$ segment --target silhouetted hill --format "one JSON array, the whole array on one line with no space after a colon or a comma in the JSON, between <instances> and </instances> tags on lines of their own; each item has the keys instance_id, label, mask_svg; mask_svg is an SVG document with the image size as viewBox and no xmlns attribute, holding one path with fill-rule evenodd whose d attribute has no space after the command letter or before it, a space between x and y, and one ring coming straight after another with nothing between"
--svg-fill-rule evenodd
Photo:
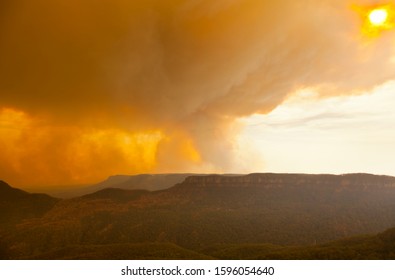
<instances>
[{"instance_id":1,"label":"silhouetted hill","mask_svg":"<svg viewBox=\"0 0 395 280\"><path fill-rule=\"evenodd\" d=\"M33 218L38 217L50 210L55 204L58 200L47 195L43 194L31 194L27 192L23 191L19 189L13 188L3 181L0 181L0 224L15 224L24 219Z\"/></svg>"},{"instance_id":2,"label":"silhouetted hill","mask_svg":"<svg viewBox=\"0 0 395 280\"><path fill-rule=\"evenodd\" d=\"M24 221L19 224L17 232L11 232L3 238L11 249L12 258L28 257L42 255L55 250L59 251L66 247L120 244L163 243L170 244L201 253L206 248L222 244L229 250L230 246L241 246L248 252L254 248L245 249L244 244L271 244L272 248L288 246L310 246L362 234L373 234L395 226L395 177L379 176L366 174L332 175L276 174L251 174L243 176L224 176L216 175L187 177L184 181L170 188L158 191L107 189L77 198L59 201L56 205L39 218Z\"/></svg>"},{"instance_id":3,"label":"silhouetted hill","mask_svg":"<svg viewBox=\"0 0 395 280\"><path fill-rule=\"evenodd\" d=\"M53 196L67 199L69 198L73 198L89 194L105 189L111 188L115 189L138 190L144 190L155 191L169 188L184 181L189 176L200 176L197 174L190 174L187 173L183 174L150 174L128 175L114 175L99 183L93 185L71 186L54 186L53 189L46 187L40 187L30 188L27 190L38 190L49 194Z\"/></svg>"},{"instance_id":4,"label":"silhouetted hill","mask_svg":"<svg viewBox=\"0 0 395 280\"><path fill-rule=\"evenodd\" d=\"M113 188L107 188L88 195L82 196L82 198L87 199L108 199L121 202L126 202L132 200L138 199L139 198L143 195L145 195L149 193L149 191L143 190L128 190Z\"/></svg>"},{"instance_id":5,"label":"silhouetted hill","mask_svg":"<svg viewBox=\"0 0 395 280\"><path fill-rule=\"evenodd\" d=\"M78 197L109 188L117 189L136 190L146 190L153 191L166 189L184 181L188 176L205 176L200 174L180 173L170 174L150 174L128 175L114 175L99 183L92 185L73 185L67 186L63 185L59 186L39 187L27 187L23 189L30 192L38 192L46 193L52 196L66 199ZM225 174L221 176L238 176L233 174Z\"/></svg>"},{"instance_id":6,"label":"silhouetted hill","mask_svg":"<svg viewBox=\"0 0 395 280\"><path fill-rule=\"evenodd\" d=\"M89 187L84 190L91 192L101 190L107 188L113 188L133 190L139 189L153 191L165 189L169 188L175 185L184 181L188 177L193 175L196 176L201 176L197 174L190 174L187 173L183 174L143 174L127 176L128 175L121 175L111 176L106 180L102 182L95 185Z\"/></svg>"},{"instance_id":7,"label":"silhouetted hill","mask_svg":"<svg viewBox=\"0 0 395 280\"><path fill-rule=\"evenodd\" d=\"M12 199L24 197L29 194L28 193L24 191L19 189L13 188L5 182L1 180L0 181L0 200L1 202L6 201Z\"/></svg>"}]
</instances>

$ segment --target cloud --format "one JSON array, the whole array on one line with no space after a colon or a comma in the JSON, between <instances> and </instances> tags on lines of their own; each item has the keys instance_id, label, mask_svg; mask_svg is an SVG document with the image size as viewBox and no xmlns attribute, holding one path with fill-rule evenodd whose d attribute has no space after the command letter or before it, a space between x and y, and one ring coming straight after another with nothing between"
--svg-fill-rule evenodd
<instances>
[{"instance_id":1,"label":"cloud","mask_svg":"<svg viewBox=\"0 0 395 280\"><path fill-rule=\"evenodd\" d=\"M145 1L108 0L93 1L39 0L25 1L4 1L7 8L0 28L0 104L5 108L13 108L47 120L54 127L79 123L85 129L117 129L134 134L140 131L160 131L164 136L158 145L158 161L153 170L178 170L193 158L191 166L195 165L212 170L232 170L239 164L231 152L236 146L234 136L239 130L236 119L256 113L267 113L283 102L293 91L306 87L320 87L323 95L348 94L367 89L391 79L394 73L392 30L373 40L365 38L361 32L362 18L350 8L352 3L338 0L312 1L225 0L219 1L200 0ZM366 5L374 1L361 1L353 4ZM188 145L191 151L187 157L184 151ZM171 161L172 154L180 155ZM200 156L190 156L196 152Z\"/></svg>"},{"instance_id":2,"label":"cloud","mask_svg":"<svg viewBox=\"0 0 395 280\"><path fill-rule=\"evenodd\" d=\"M395 153L391 147L395 139L395 134L392 129L395 124L395 115L393 111L395 82L393 81L375 88L367 94L350 96L335 96L324 99L317 99L317 95L310 91L303 91L289 99L266 116L254 115L243 120L246 124L239 141L254 151L256 158L265 157L265 169L272 172L284 172L335 173L339 174L364 172L378 174L395 175L393 167L393 160Z\"/></svg>"}]
</instances>

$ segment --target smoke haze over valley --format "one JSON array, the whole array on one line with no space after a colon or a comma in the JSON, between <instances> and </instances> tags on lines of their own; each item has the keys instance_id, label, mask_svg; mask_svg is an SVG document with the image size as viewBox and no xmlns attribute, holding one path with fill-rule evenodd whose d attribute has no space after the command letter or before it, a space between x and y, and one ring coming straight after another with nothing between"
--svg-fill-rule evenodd
<instances>
[{"instance_id":1,"label":"smoke haze over valley","mask_svg":"<svg viewBox=\"0 0 395 280\"><path fill-rule=\"evenodd\" d=\"M1 0L0 5L0 186L0 259L344 259L393 259L395 255L395 129L395 0L276 0L105 0L87 1L65 0Z\"/></svg>"},{"instance_id":2,"label":"smoke haze over valley","mask_svg":"<svg viewBox=\"0 0 395 280\"><path fill-rule=\"evenodd\" d=\"M394 34L390 22L377 26L369 22L369 12L384 3L392 21L394 2L328 0L318 1L219 0L215 2L204 0L195 1L173 0L126 1L122 0L87 2L58 0L18 1L5 0L1 6L0 39L0 177L18 187L83 184L92 184L115 174L162 173L249 173L254 172L341 173L360 172L394 175L391 144L395 139L392 129L395 119L392 108L394 103ZM321 152L320 159L313 156Z\"/></svg>"}]
</instances>

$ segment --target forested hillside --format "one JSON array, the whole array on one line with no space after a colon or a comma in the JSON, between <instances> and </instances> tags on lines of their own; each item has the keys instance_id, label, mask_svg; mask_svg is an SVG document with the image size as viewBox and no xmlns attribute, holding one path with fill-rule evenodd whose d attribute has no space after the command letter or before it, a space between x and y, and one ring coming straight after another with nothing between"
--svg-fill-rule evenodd
<instances>
[{"instance_id":1,"label":"forested hillside","mask_svg":"<svg viewBox=\"0 0 395 280\"><path fill-rule=\"evenodd\" d=\"M159 191L106 189L74 199L56 200L45 196L50 203L36 202L36 196L22 192L22 196L31 198L28 205L36 203L40 211L30 210L13 222L7 222L8 230L1 230L2 242L0 249L7 258L113 258L132 258L133 253L121 253L123 243L125 248L134 248L136 258L192 258L191 252L202 258L330 258L337 255L332 251L342 247L341 243L333 243L320 247L324 243L357 235L375 234L395 226L395 178L362 174L341 175L252 174L243 176L192 176L171 188ZM6 210L3 221L13 221L14 210ZM369 258L374 255L367 250L360 250L359 258ZM356 239L372 249L379 248L363 238ZM139 250L149 245L152 252L161 252L144 255ZM354 258L355 254L347 254L339 251L339 256ZM391 249L387 255L379 252L377 256L392 256ZM8 201L17 200L21 198L10 198ZM8 186L6 191L15 190ZM349 239L345 244L352 244Z\"/></svg>"}]
</instances>

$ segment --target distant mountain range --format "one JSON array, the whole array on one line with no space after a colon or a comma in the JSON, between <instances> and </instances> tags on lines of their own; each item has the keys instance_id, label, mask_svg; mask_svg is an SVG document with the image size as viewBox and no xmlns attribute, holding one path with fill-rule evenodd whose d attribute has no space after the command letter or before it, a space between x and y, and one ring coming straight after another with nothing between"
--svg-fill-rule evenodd
<instances>
[{"instance_id":1,"label":"distant mountain range","mask_svg":"<svg viewBox=\"0 0 395 280\"><path fill-rule=\"evenodd\" d=\"M30 191L37 192L44 192L56 197L63 198L71 198L85 195L108 188L116 188L129 190L133 190L137 189L153 191L169 188L184 181L188 176L202 176L198 174L186 173L171 173L167 174L149 174L127 175L115 175L110 177L103 181L93 185L71 186L66 186L42 187L29 188Z\"/></svg>"},{"instance_id":2,"label":"distant mountain range","mask_svg":"<svg viewBox=\"0 0 395 280\"><path fill-rule=\"evenodd\" d=\"M364 174L328 175L283 174L215 175L167 174L163 175L115 176L100 184L91 187L94 192L70 199L56 199L46 195L31 194L12 188L4 182L0 182L0 222L3 226L0 230L0 258L73 259L178 259L210 258L231 259L280 259L284 258L297 259L340 259L393 258L395 250L390 245L394 238L393 230L374 236L380 232L395 226L395 177ZM360 237L335 242L335 240L370 234L370 236Z\"/></svg>"},{"instance_id":3,"label":"distant mountain range","mask_svg":"<svg viewBox=\"0 0 395 280\"><path fill-rule=\"evenodd\" d=\"M198 174L184 173L177 174L179 173L171 174L150 174L128 175L118 175L109 177L108 179L104 181L89 187L85 188L85 191L89 193L97 191L108 188L116 188L130 190L134 190L138 189L151 191L155 191L169 188L175 185L184 181L187 177L194 176L203 176Z\"/></svg>"}]
</instances>

